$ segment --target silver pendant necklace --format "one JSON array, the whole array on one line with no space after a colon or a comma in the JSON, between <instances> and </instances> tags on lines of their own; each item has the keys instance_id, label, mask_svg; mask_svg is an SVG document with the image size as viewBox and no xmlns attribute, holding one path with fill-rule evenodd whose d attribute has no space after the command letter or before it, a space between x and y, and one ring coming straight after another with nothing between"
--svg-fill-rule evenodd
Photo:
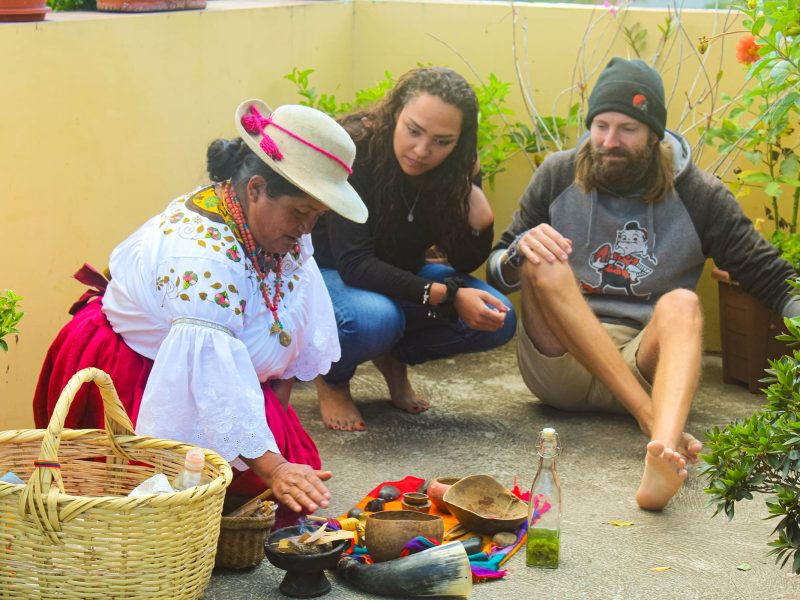
<instances>
[{"instance_id":1,"label":"silver pendant necklace","mask_svg":"<svg viewBox=\"0 0 800 600\"><path fill-rule=\"evenodd\" d=\"M408 209L407 220L409 223L413 223L414 219L414 211L417 204L419 200L422 189L421 185L417 192L414 201L409 209L407 199L404 192L401 193L402 198L405 206Z\"/></svg>"}]
</instances>

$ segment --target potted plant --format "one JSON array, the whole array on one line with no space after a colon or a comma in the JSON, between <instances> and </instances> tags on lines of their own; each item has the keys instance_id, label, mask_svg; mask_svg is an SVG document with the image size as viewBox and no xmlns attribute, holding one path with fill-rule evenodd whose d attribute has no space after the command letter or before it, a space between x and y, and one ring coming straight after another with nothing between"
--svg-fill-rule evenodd
<instances>
[{"instance_id":1,"label":"potted plant","mask_svg":"<svg viewBox=\"0 0 800 600\"><path fill-rule=\"evenodd\" d=\"M0 0L0 22L11 22L40 21L44 20L46 15L51 9L47 4L46 0Z\"/></svg>"},{"instance_id":2,"label":"potted plant","mask_svg":"<svg viewBox=\"0 0 800 600\"><path fill-rule=\"evenodd\" d=\"M17 303L22 299L10 290L6 290L4 294L0 294L0 348L4 351L8 351L8 342L4 339L7 335L19 333L16 327L24 314L23 312L17 310Z\"/></svg>"},{"instance_id":3,"label":"potted plant","mask_svg":"<svg viewBox=\"0 0 800 600\"><path fill-rule=\"evenodd\" d=\"M99 11L122 12L146 12L167 11L197 9L204 9L206 6L206 0L96 0L96 7ZM56 1L64 1L69 2L73 1L82 2L86 0L53 0Z\"/></svg>"},{"instance_id":4,"label":"potted plant","mask_svg":"<svg viewBox=\"0 0 800 600\"><path fill-rule=\"evenodd\" d=\"M795 350L771 362L767 372L766 405L747 419L740 419L720 430L716 427L707 433L709 453L702 455L704 464L701 469L708 479L707 492L716 506L715 515L723 511L731 520L734 516L736 502L752 500L754 493L767 494L766 503L770 519L777 519L769 554L774 555L782 568L791 561L791 570L800 575L800 389L797 383L800 377L800 351ZM780 338L792 346L800 345L800 318L784 320L788 332ZM792 286L800 290L799 279Z\"/></svg>"},{"instance_id":5,"label":"potted plant","mask_svg":"<svg viewBox=\"0 0 800 600\"><path fill-rule=\"evenodd\" d=\"M797 0L782 2L761 2L750 0L746 5L736 6L746 16L743 25L748 29L737 43L737 60L748 67L745 91L739 98L723 97L729 103L725 116L711 124L705 131L707 143L716 146L720 157L714 165L714 173L723 178L732 171L734 179L727 182L739 198L754 189L760 189L768 199L764 218L757 221L759 228L766 220L772 224L772 234L766 236L796 269L800 266L800 234L797 229L800 200L800 159L794 149L793 136L800 98L796 89L800 81L800 67L796 59L800 56L800 13ZM719 282L719 295L724 379L746 383L752 393L760 390L759 380L768 360L779 357L786 350L774 338L781 330L783 322L780 316L740 289L727 273L716 268L713 275ZM707 47L709 40L704 37L699 44L701 52ZM738 162L741 156L750 168L742 168Z\"/></svg>"}]
</instances>

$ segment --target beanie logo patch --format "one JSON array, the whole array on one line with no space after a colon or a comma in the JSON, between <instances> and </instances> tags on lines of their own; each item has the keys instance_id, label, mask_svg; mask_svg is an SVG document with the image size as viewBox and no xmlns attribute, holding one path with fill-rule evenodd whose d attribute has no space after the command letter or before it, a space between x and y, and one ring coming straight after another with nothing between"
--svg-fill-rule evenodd
<instances>
[{"instance_id":1,"label":"beanie logo patch","mask_svg":"<svg viewBox=\"0 0 800 600\"><path fill-rule=\"evenodd\" d=\"M632 102L635 107L641 110L646 113L648 110L648 105L646 96L642 94L636 94L633 98Z\"/></svg>"}]
</instances>

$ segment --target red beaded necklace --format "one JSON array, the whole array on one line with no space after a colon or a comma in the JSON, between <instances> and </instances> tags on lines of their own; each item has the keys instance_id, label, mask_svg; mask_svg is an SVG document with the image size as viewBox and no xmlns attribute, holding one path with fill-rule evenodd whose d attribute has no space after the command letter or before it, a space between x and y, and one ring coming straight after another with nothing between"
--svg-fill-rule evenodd
<instances>
[{"instance_id":1,"label":"red beaded necklace","mask_svg":"<svg viewBox=\"0 0 800 600\"><path fill-rule=\"evenodd\" d=\"M235 224L240 234L246 252L250 259L257 276L261 293L267 307L273 315L274 322L270 329L270 335L279 334L279 341L282 346L287 347L291 344L292 338L291 334L285 330L278 314L278 307L281 299L282 277L282 267L283 257L278 254L274 255L275 263L273 270L275 274L274 283L275 287L273 295L270 300L266 273L260 266L257 256L256 245L243 213L240 201L234 192L229 182L225 182L222 187L225 204L232 216Z\"/></svg>"}]
</instances>

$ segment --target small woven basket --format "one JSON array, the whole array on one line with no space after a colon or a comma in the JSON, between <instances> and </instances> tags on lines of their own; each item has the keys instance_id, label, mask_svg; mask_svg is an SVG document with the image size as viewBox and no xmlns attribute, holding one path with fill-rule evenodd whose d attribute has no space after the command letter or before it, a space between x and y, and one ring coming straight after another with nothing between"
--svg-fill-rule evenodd
<instances>
[{"instance_id":1,"label":"small woven basket","mask_svg":"<svg viewBox=\"0 0 800 600\"><path fill-rule=\"evenodd\" d=\"M216 567L235 569L242 569L259 565L264 558L264 544L267 535L275 524L275 513L268 507L265 512L261 512L256 516L233 517L223 516L221 520L221 526L215 562Z\"/></svg>"},{"instance_id":2,"label":"small woven basket","mask_svg":"<svg viewBox=\"0 0 800 600\"><path fill-rule=\"evenodd\" d=\"M23 430L0 432L0 473L11 470L27 484L0 483L0 599L118 600L197 599L203 594L213 567L225 491L233 476L229 465L217 454L205 449L206 463L203 473L210 483L174 493L133 497L126 495L141 482L157 472L172 478L182 470L185 455L192 445L136 435L108 374L91 367L75 374L63 389L46 430ZM69 430L62 427L79 386L92 381L98 386L103 400L106 429Z\"/></svg>"}]
</instances>

